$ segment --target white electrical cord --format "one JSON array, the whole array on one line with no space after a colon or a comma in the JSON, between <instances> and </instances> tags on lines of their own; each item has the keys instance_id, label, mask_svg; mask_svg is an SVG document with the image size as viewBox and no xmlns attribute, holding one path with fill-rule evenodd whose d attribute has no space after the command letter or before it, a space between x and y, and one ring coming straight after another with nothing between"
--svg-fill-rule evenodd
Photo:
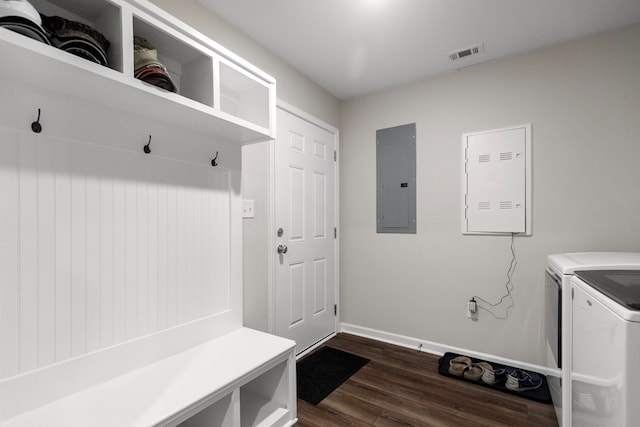
<instances>
[{"instance_id":1,"label":"white electrical cord","mask_svg":"<svg viewBox=\"0 0 640 427\"><path fill-rule=\"evenodd\" d=\"M507 271L507 281L505 285L506 290L506 294L502 296L498 302L493 304L477 296L473 296L473 299L477 300L493 308L497 307L503 303L505 299L509 298L510 302L506 309L504 317L497 316L492 310L477 303L477 307L490 313L494 318L502 320L508 318L509 311L514 305L514 301L511 293L513 288L512 279L517 263L515 248L515 233L511 233L511 243L510 247L512 258Z\"/></svg>"}]
</instances>

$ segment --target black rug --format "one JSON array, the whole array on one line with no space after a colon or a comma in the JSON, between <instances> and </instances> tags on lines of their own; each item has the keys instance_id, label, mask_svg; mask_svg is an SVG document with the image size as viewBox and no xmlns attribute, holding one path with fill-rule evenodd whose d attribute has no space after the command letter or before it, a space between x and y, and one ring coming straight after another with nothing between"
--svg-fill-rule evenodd
<instances>
[{"instance_id":1,"label":"black rug","mask_svg":"<svg viewBox=\"0 0 640 427\"><path fill-rule=\"evenodd\" d=\"M319 403L352 375L365 365L370 360L347 352L330 347L325 346L299 361L296 366L297 370L297 397L315 405Z\"/></svg>"}]
</instances>

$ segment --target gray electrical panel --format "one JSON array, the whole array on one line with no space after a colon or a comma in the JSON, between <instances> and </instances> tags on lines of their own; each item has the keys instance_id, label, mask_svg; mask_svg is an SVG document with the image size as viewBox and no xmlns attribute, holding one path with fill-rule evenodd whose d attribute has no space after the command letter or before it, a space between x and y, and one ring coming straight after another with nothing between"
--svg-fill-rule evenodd
<instances>
[{"instance_id":1,"label":"gray electrical panel","mask_svg":"<svg viewBox=\"0 0 640 427\"><path fill-rule=\"evenodd\" d=\"M416 125L414 123L395 127L377 130L376 138L377 216L377 233L416 233Z\"/></svg>"}]
</instances>

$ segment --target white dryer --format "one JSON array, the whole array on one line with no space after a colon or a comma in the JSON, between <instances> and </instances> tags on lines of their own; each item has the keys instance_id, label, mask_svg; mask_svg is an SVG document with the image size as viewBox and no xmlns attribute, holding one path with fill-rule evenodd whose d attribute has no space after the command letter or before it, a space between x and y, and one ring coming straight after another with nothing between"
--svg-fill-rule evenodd
<instances>
[{"instance_id":1,"label":"white dryer","mask_svg":"<svg viewBox=\"0 0 640 427\"><path fill-rule=\"evenodd\" d=\"M640 395L640 356L640 270L577 271L571 283L573 293L572 370L572 426L579 427L593 426L612 427L627 427L638 426L640 415L639 399Z\"/></svg>"},{"instance_id":2,"label":"white dryer","mask_svg":"<svg viewBox=\"0 0 640 427\"><path fill-rule=\"evenodd\" d=\"M546 281L546 332L547 366L557 370L558 376L548 375L548 382L559 425L563 427L572 427L572 400L571 377L572 349L572 310L571 287L570 283L577 271L602 270L608 269L623 270L640 270L640 253L618 252L583 252L577 253L554 254L547 257Z\"/></svg>"}]
</instances>

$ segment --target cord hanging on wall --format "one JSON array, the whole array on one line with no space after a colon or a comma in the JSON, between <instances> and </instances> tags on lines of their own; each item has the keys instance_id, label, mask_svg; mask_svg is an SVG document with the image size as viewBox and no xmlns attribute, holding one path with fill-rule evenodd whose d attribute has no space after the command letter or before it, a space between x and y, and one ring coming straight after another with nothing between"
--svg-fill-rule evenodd
<instances>
[{"instance_id":1,"label":"cord hanging on wall","mask_svg":"<svg viewBox=\"0 0 640 427\"><path fill-rule=\"evenodd\" d=\"M149 135L149 139L147 144L145 145L143 149L146 154L150 154L151 152L150 146L151 140L151 135Z\"/></svg>"},{"instance_id":2,"label":"cord hanging on wall","mask_svg":"<svg viewBox=\"0 0 640 427\"><path fill-rule=\"evenodd\" d=\"M33 122L32 121L31 128L34 133L39 133L42 131L42 127L40 123L39 122L41 113L41 109L38 109L38 113L37 120Z\"/></svg>"},{"instance_id":3,"label":"cord hanging on wall","mask_svg":"<svg viewBox=\"0 0 640 427\"><path fill-rule=\"evenodd\" d=\"M211 161L211 165L214 167L218 165L217 161L216 161L218 157L218 151L216 151L216 155L215 156Z\"/></svg>"},{"instance_id":4,"label":"cord hanging on wall","mask_svg":"<svg viewBox=\"0 0 640 427\"><path fill-rule=\"evenodd\" d=\"M491 303L478 296L474 295L470 301L475 303L475 307L487 311L496 319L503 320L508 318L509 311L515 304L512 294L513 288L513 275L517 264L517 260L515 248L515 239L516 233L511 233L511 243L510 248L512 256L506 275L507 277L507 281L505 285L506 293L501 297L499 301L495 303ZM493 312L500 305L508 298L510 301L509 305L506 307L504 316L500 316Z\"/></svg>"}]
</instances>

